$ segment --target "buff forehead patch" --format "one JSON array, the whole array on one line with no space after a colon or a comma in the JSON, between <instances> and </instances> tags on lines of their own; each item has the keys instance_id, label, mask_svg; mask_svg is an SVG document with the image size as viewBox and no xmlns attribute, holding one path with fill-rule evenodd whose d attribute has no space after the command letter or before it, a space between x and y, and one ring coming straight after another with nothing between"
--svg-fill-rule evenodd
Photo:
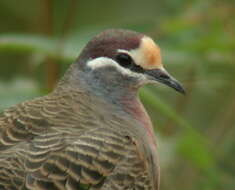
<instances>
[{"instance_id":1,"label":"buff forehead patch","mask_svg":"<svg viewBox=\"0 0 235 190\"><path fill-rule=\"evenodd\" d=\"M140 46L136 49L130 51L129 53L134 59L136 64L141 66L142 68L147 69L155 69L162 68L161 54L159 46L156 44L154 42L151 38L144 36L141 40Z\"/></svg>"}]
</instances>

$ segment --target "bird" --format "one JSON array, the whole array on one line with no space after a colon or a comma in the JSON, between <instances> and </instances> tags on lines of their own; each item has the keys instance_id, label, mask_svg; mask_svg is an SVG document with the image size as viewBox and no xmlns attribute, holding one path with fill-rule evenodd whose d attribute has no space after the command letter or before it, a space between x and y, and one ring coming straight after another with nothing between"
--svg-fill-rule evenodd
<instances>
[{"instance_id":1,"label":"bird","mask_svg":"<svg viewBox=\"0 0 235 190\"><path fill-rule=\"evenodd\" d=\"M0 190L118 190L158 190L160 182L159 162L157 150L157 145L152 123L138 96L138 90L146 84L164 84L181 93L185 93L184 87L163 68L160 47L154 42L152 38L142 33L124 29L106 29L92 38L85 46L76 60L69 67L52 92L44 96L35 98L15 105L3 111L0 115Z\"/></svg>"}]
</instances>

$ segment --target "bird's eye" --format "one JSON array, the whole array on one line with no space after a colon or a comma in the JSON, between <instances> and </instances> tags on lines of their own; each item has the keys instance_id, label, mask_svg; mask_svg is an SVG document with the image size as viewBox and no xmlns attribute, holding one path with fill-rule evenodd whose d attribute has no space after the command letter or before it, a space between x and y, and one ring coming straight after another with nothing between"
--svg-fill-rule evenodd
<instances>
[{"instance_id":1,"label":"bird's eye","mask_svg":"<svg viewBox=\"0 0 235 190\"><path fill-rule=\"evenodd\" d=\"M133 62L132 58L127 54L121 53L116 56L116 60L121 66L125 67L129 68L128 67L132 66Z\"/></svg>"}]
</instances>

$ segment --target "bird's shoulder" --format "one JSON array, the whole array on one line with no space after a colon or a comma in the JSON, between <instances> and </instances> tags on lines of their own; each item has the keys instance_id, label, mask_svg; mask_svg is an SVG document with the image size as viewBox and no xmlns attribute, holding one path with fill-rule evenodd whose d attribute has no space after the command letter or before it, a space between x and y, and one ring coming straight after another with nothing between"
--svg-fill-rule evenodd
<instances>
[{"instance_id":1,"label":"bird's shoulder","mask_svg":"<svg viewBox=\"0 0 235 190\"><path fill-rule=\"evenodd\" d=\"M0 114L0 151L11 147L23 141L29 141L36 136L42 135L51 129L57 128L62 130L68 128L79 128L79 121L85 115L79 114L81 109L85 109L84 106L85 103L73 103L73 94L60 94L62 95L49 94L49 95L37 98L27 101L20 103L5 110Z\"/></svg>"}]
</instances>

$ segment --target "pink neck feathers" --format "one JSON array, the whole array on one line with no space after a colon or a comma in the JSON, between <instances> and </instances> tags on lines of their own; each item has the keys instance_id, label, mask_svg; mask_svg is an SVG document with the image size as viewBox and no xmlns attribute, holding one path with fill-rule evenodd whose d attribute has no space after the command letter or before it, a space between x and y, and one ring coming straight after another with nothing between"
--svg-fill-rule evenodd
<instances>
[{"instance_id":1,"label":"pink neck feathers","mask_svg":"<svg viewBox=\"0 0 235 190\"><path fill-rule=\"evenodd\" d=\"M130 100L123 99L122 103L123 103L126 110L129 113L138 121L141 123L146 130L148 136L151 140L154 145L156 144L155 142L155 138L152 124L150 119L144 107L138 98Z\"/></svg>"}]
</instances>

